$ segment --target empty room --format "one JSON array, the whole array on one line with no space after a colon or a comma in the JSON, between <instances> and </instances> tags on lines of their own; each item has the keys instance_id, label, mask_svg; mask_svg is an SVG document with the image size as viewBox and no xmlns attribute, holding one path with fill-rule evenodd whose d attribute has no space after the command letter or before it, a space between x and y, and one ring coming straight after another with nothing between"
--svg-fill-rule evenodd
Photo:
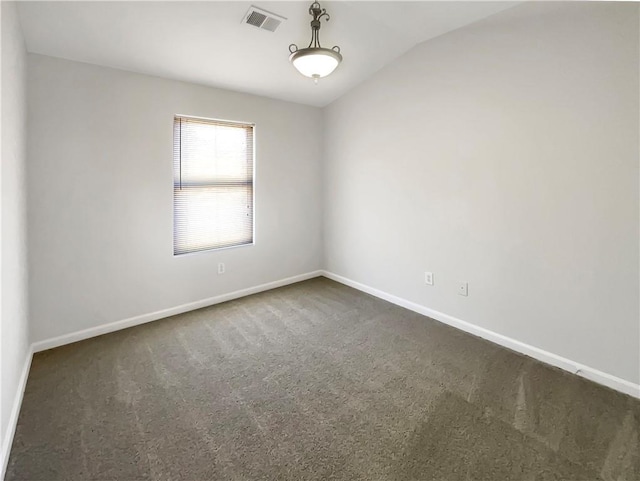
<instances>
[{"instance_id":1,"label":"empty room","mask_svg":"<svg viewBox=\"0 0 640 481\"><path fill-rule=\"evenodd\" d=\"M1 5L0 480L9 481L254 481L640 481L640 2L329 1L2 1Z\"/></svg>"}]
</instances>

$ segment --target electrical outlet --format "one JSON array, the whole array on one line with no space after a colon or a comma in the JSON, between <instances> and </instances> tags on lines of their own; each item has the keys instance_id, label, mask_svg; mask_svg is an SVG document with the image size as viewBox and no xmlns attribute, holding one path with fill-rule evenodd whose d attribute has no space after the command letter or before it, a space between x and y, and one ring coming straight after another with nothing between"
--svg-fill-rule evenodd
<instances>
[{"instance_id":1,"label":"electrical outlet","mask_svg":"<svg viewBox=\"0 0 640 481\"><path fill-rule=\"evenodd\" d=\"M468 296L468 283L466 282L460 282L458 288L458 294L462 296Z\"/></svg>"},{"instance_id":2,"label":"electrical outlet","mask_svg":"<svg viewBox=\"0 0 640 481\"><path fill-rule=\"evenodd\" d=\"M432 285L434 284L434 280L433 273L431 272L425 272L425 283L428 285Z\"/></svg>"},{"instance_id":3,"label":"electrical outlet","mask_svg":"<svg viewBox=\"0 0 640 481\"><path fill-rule=\"evenodd\" d=\"M218 274L224 274L225 272L225 264L223 263L218 263Z\"/></svg>"}]
</instances>

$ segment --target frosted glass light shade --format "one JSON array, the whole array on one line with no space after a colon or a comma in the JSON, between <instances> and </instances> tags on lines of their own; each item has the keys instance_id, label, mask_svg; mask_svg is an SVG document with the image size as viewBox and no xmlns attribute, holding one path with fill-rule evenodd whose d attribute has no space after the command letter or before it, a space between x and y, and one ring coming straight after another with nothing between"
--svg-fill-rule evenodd
<instances>
[{"instance_id":1,"label":"frosted glass light shade","mask_svg":"<svg viewBox=\"0 0 640 481\"><path fill-rule=\"evenodd\" d=\"M291 54L289 59L297 70L303 75L314 79L325 77L332 73L337 67L343 58L340 53L334 50L325 48L306 48L295 51Z\"/></svg>"}]
</instances>

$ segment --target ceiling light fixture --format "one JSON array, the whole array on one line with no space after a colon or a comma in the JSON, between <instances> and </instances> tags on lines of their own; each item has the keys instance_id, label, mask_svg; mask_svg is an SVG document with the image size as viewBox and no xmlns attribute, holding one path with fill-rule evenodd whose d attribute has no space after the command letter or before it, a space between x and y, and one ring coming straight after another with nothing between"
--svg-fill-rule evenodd
<instances>
[{"instance_id":1,"label":"ceiling light fixture","mask_svg":"<svg viewBox=\"0 0 640 481\"><path fill-rule=\"evenodd\" d=\"M311 23L312 35L310 44L307 48L299 49L294 43L289 46L290 55L289 60L302 75L312 78L317 85L319 78L326 77L334 71L342 60L342 56L340 52L340 47L336 46L330 49L321 47L319 39L319 32L321 24L320 19L326 16L326 22L331 18L318 2L313 2L309 8L309 14L313 16Z\"/></svg>"}]
</instances>

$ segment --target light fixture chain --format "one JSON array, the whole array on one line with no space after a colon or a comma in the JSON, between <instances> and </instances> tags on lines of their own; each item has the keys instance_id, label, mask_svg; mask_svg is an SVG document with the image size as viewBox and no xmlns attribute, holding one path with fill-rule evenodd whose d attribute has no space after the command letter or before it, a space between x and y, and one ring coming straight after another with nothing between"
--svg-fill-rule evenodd
<instances>
[{"instance_id":1,"label":"light fixture chain","mask_svg":"<svg viewBox=\"0 0 640 481\"><path fill-rule=\"evenodd\" d=\"M330 21L330 15L326 11L326 9L322 8L318 2L313 2L309 8L309 14L313 16L313 20L311 22L312 34L311 41L308 48L321 48L319 37L319 32L321 25L320 19L326 16L326 21Z\"/></svg>"}]
</instances>

